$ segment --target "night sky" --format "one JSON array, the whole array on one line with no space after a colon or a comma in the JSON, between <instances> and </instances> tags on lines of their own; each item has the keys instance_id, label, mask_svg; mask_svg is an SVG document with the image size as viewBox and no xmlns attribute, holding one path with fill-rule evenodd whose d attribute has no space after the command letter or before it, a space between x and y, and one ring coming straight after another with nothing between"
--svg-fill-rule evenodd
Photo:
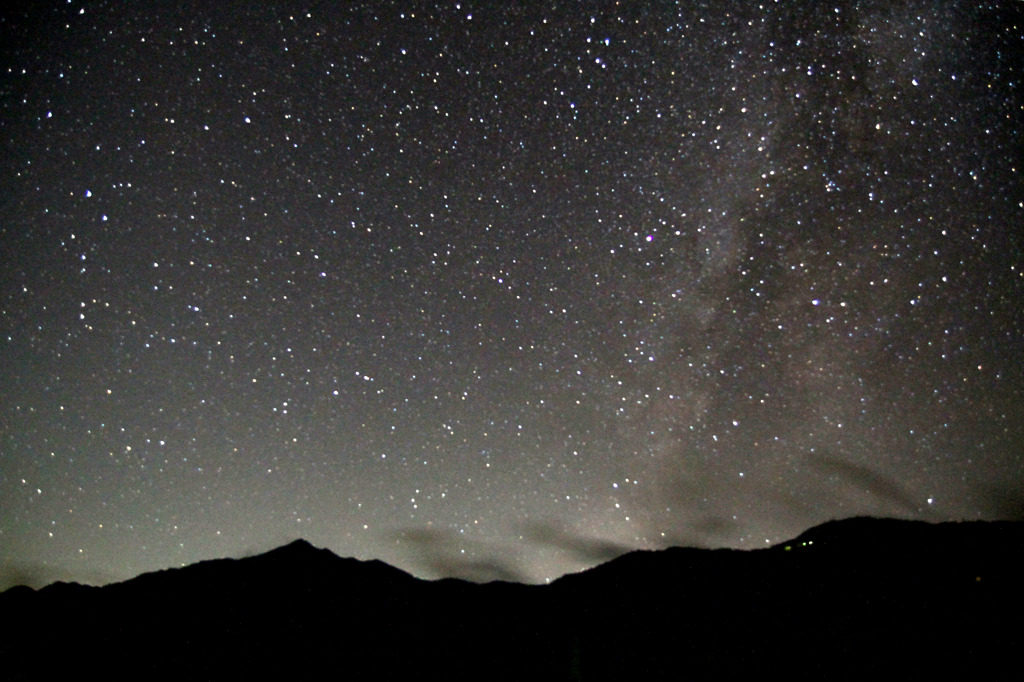
<instances>
[{"instance_id":1,"label":"night sky","mask_svg":"<svg viewBox=\"0 0 1024 682\"><path fill-rule=\"evenodd\" d=\"M629 549L674 546L762 548L828 519L863 514L932 520L1024 518L1024 140L1024 2L444 2L74 2L32 2L0 18L0 585L61 579L100 583L209 558L252 554L301 536L343 556L383 559L418 575L546 581Z\"/></svg>"}]
</instances>

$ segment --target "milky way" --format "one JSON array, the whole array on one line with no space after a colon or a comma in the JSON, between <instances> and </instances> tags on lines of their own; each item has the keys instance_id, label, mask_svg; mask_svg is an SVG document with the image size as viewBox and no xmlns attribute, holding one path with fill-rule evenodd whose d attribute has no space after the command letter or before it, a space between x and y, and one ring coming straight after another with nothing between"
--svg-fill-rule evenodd
<instances>
[{"instance_id":1,"label":"milky way","mask_svg":"<svg viewBox=\"0 0 1024 682\"><path fill-rule=\"evenodd\" d=\"M0 19L2 171L0 309L0 556L3 585L64 579L103 582L216 556L241 556L302 536L341 555L383 559L420 575L543 581L629 549L681 545L761 548L830 518L870 514L931 520L1024 517L1022 162L1024 15L1020 2L841 2L473 3L34 3Z\"/></svg>"}]
</instances>

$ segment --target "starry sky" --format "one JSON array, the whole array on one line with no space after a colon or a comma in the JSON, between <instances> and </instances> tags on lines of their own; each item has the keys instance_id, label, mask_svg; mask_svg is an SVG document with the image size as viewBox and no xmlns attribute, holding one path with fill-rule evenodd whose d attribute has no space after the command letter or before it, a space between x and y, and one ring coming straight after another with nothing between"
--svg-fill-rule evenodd
<instances>
[{"instance_id":1,"label":"starry sky","mask_svg":"<svg viewBox=\"0 0 1024 682\"><path fill-rule=\"evenodd\" d=\"M1021 182L1024 56L1024 2L736 2L82 2L26 2L0 16L0 587L64 580L102 583L209 558L252 554L300 536L344 556L382 559L421 576L546 581L635 547L765 547L828 519L863 514L932 520L1024 518L1024 298L1024 189Z\"/></svg>"}]
</instances>

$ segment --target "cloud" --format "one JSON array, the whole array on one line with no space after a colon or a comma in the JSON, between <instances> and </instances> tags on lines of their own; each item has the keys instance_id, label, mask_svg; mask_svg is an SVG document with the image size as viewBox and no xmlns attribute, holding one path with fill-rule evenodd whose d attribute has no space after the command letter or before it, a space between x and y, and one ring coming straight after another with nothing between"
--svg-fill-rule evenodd
<instances>
[{"instance_id":1,"label":"cloud","mask_svg":"<svg viewBox=\"0 0 1024 682\"><path fill-rule=\"evenodd\" d=\"M521 561L508 550L493 544L472 541L453 531L418 527L401 529L393 534L393 538L408 548L406 558L413 572L434 578L451 577L481 583L499 580L526 583L533 582L522 568Z\"/></svg>"},{"instance_id":2,"label":"cloud","mask_svg":"<svg viewBox=\"0 0 1024 682\"><path fill-rule=\"evenodd\" d=\"M814 469L824 474L844 480L878 500L918 517L924 508L905 487L865 466L859 465L828 455L815 453L807 456L806 461Z\"/></svg>"},{"instance_id":3,"label":"cloud","mask_svg":"<svg viewBox=\"0 0 1024 682\"><path fill-rule=\"evenodd\" d=\"M569 554L574 559L582 563L591 564L596 564L605 562L620 556L634 548L619 543L599 538L588 537L575 533L566 531L563 526L552 522L539 522L528 522L524 532L524 537L536 544L555 548Z\"/></svg>"}]
</instances>

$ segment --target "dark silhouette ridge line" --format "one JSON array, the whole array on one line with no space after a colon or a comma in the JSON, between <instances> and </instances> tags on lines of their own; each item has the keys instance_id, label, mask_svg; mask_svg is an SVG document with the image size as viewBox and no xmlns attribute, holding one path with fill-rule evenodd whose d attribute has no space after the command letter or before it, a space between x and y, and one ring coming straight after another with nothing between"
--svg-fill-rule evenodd
<instances>
[{"instance_id":1,"label":"dark silhouette ridge line","mask_svg":"<svg viewBox=\"0 0 1024 682\"><path fill-rule=\"evenodd\" d=\"M1001 527L1011 534L1013 528L1024 528L1024 522L1012 521L977 521L973 520L937 522L858 516L824 522L807 530L790 540L780 542L768 547L745 549L693 547L675 547L653 550L630 550L590 568L558 577L552 584L595 570L626 557L652 555L681 550L700 553L721 552L743 555L791 549L818 542L818 547L850 551L867 545L891 549L906 542L905 537L913 530L936 533L943 529L989 527L994 532ZM429 583L452 581L483 585L497 583L522 584L507 580L494 580L483 583L456 577L443 577L435 579L419 578L407 571L377 559L359 559L337 555L331 549L318 547L303 538L297 538L285 544L260 553L242 557L228 557L205 559L189 565L155 570L124 580L100 586L79 583L72 581L58 581L37 589L22 585L11 586L7 591L43 591L60 586L73 586L100 589L135 581L213 565L230 565L238 562L263 561L286 562L329 561L346 562L354 566L377 567L414 580ZM917 544L933 538L915 536ZM543 587L543 584L521 583L533 587Z\"/></svg>"},{"instance_id":2,"label":"dark silhouette ridge line","mask_svg":"<svg viewBox=\"0 0 1024 682\"><path fill-rule=\"evenodd\" d=\"M112 679L222 679L320 676L325 668L358 679L388 679L429 673L451 679L669 679L773 673L810 678L998 677L1024 644L1024 630L1010 617L1024 609L1024 523L979 521L942 523L857 518L825 523L771 548L752 550L679 548L630 552L598 566L540 586L498 581L480 584L457 579L423 580L382 562L341 558L302 539L244 559L218 559L147 574L100 588L58 582L37 591L19 587L0 594L0 613L12 627L0 641L0 669L7 679L54 679L91 671Z\"/></svg>"}]
</instances>

